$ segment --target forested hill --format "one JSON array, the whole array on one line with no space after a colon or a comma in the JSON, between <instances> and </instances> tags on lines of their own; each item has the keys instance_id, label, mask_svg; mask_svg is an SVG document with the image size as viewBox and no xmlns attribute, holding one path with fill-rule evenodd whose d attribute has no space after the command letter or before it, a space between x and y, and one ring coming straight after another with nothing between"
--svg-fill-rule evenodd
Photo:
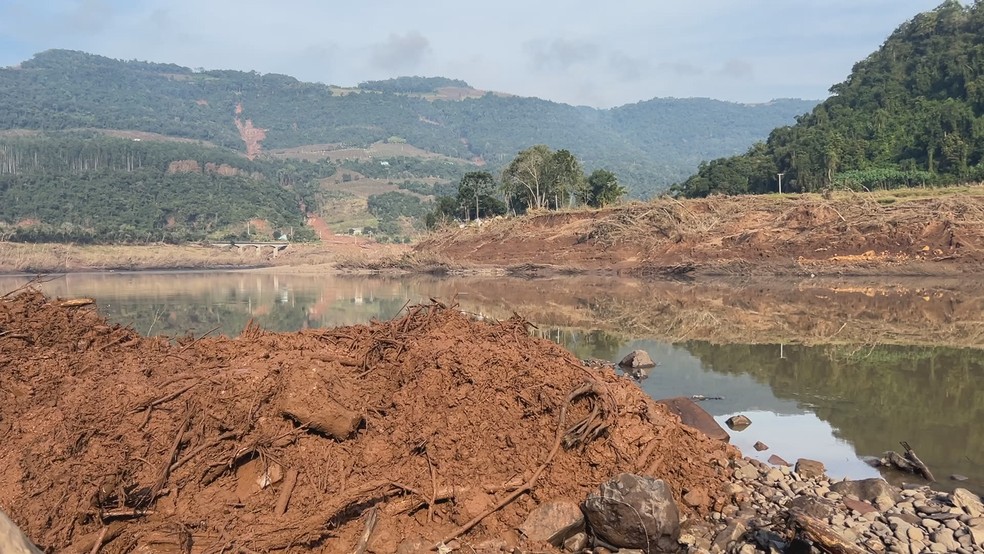
<instances>
[{"instance_id":1,"label":"forested hill","mask_svg":"<svg viewBox=\"0 0 984 554\"><path fill-rule=\"evenodd\" d=\"M486 162L492 170L506 164L521 150L537 143L570 150L590 169L603 167L614 171L635 196L646 197L691 173L701 160L742 152L778 125L788 124L814 106L816 101L778 100L766 104L746 105L703 99L657 99L607 110L577 107L542 100L476 91L460 80L412 77L362 83L360 87L348 89L299 81L286 75L220 70L194 70L173 64L121 61L75 51L51 50L38 54L16 67L0 69L0 129L55 130L85 128L136 130L206 141L245 152L244 134L265 150L317 144L360 147L389 139L403 140L422 149L454 157Z\"/></svg>"},{"instance_id":2,"label":"forested hill","mask_svg":"<svg viewBox=\"0 0 984 554\"><path fill-rule=\"evenodd\" d=\"M922 13L900 26L885 42L880 49L855 65L847 80L830 88L833 95L794 125L775 129L765 143L756 144L743 155L715 160L701 166L697 173L674 188L685 196L704 196L711 193L763 193L777 190L780 172L784 191L812 191L829 187L869 188L984 180L984 1L965 6L955 0L948 0L933 11Z\"/></svg>"}]
</instances>

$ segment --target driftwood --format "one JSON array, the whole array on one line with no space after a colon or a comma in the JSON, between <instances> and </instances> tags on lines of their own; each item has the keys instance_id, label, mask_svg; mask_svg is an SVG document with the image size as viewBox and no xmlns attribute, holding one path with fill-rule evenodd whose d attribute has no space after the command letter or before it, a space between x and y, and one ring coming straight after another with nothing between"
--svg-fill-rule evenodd
<instances>
[{"instance_id":1,"label":"driftwood","mask_svg":"<svg viewBox=\"0 0 984 554\"><path fill-rule=\"evenodd\" d=\"M832 554L865 554L865 550L846 540L829 525L818 519L808 515L800 510L790 510L789 515L790 524L800 530L804 536L812 542L814 546L824 552Z\"/></svg>"},{"instance_id":2,"label":"driftwood","mask_svg":"<svg viewBox=\"0 0 984 554\"><path fill-rule=\"evenodd\" d=\"M906 441L899 442L905 450L904 455L891 451L884 452L878 459L873 460L872 465L879 467L891 467L901 471L907 472L922 476L927 480L932 482L936 481L934 476L927 466L920 459Z\"/></svg>"}]
</instances>

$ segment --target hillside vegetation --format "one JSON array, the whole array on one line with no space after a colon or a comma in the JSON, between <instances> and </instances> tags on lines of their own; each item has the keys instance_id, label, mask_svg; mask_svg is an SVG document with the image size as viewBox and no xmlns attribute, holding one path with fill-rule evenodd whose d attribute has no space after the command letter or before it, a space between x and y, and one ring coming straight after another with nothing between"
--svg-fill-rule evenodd
<instances>
[{"instance_id":1,"label":"hillside vegetation","mask_svg":"<svg viewBox=\"0 0 984 554\"><path fill-rule=\"evenodd\" d=\"M362 83L362 88L342 90L322 84L302 82L286 75L220 70L195 70L171 64L116 60L75 51L48 50L13 68L0 69L0 95L5 99L0 115L0 129L52 130L86 128L137 130L199 140L246 152L241 128L254 127L251 138L266 150L316 145L363 148L390 139L454 158L472 160L498 171L523 149L538 143L571 151L590 170L602 168L615 172L635 197L647 197L691 173L701 160L739 153L778 125L787 124L816 104L811 100L778 100L762 105L744 105L705 99L656 99L607 110L571 106L542 100L473 91L464 82L450 79L411 77ZM432 93L450 88L474 92L453 101Z\"/></svg>"},{"instance_id":2,"label":"hillside vegetation","mask_svg":"<svg viewBox=\"0 0 984 554\"><path fill-rule=\"evenodd\" d=\"M984 3L978 2L965 6L955 0L948 0L934 10L918 15L898 28L877 51L855 65L848 79L830 88L832 96L791 125L774 129L766 142L756 144L743 155L715 160L701 165L697 173L674 188L682 195L694 197L717 193L761 193L777 191L781 172L783 191L806 192L832 187L865 189L984 180Z\"/></svg>"},{"instance_id":3,"label":"hillside vegetation","mask_svg":"<svg viewBox=\"0 0 984 554\"><path fill-rule=\"evenodd\" d=\"M226 149L187 142L136 140L80 131L59 133L22 133L18 136L0 136L0 240L94 243L178 242L209 239L237 239L270 240L279 234L292 234L295 241L314 237L304 226L306 213L325 201L317 180L332 175L335 169L330 163L286 162L273 160L253 161ZM255 220L261 227L249 226Z\"/></svg>"}]
</instances>

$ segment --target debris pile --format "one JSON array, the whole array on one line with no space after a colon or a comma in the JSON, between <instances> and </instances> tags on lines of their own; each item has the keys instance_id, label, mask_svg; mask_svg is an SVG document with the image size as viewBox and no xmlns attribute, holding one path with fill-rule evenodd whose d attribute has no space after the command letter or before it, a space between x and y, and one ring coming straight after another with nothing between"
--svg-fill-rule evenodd
<instances>
[{"instance_id":1,"label":"debris pile","mask_svg":"<svg viewBox=\"0 0 984 554\"><path fill-rule=\"evenodd\" d=\"M590 369L558 345L529 335L529 323L518 316L503 322L477 322L439 301L409 307L393 320L333 329L274 334L249 324L238 337L149 338L103 319L92 304L52 300L32 290L0 298L0 508L47 552L209 552L326 551L393 552L411 536L427 544L477 548L494 542L551 549L517 533L531 511L557 498L581 502L603 483L624 472L653 476L668 483L684 519L706 516L733 500L728 490L736 449L683 425L630 381L606 369Z\"/></svg>"}]
</instances>

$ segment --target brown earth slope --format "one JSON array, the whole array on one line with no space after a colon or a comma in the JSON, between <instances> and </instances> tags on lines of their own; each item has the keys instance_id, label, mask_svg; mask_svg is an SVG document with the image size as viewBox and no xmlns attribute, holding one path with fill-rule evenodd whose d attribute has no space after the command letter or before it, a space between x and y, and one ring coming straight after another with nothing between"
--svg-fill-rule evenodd
<instances>
[{"instance_id":1,"label":"brown earth slope","mask_svg":"<svg viewBox=\"0 0 984 554\"><path fill-rule=\"evenodd\" d=\"M275 334L249 325L238 338L144 338L131 329L107 324L89 303L52 301L33 291L0 300L0 506L31 538L49 552L354 552L369 519L376 518L367 552L394 552L402 539L419 535L431 544L457 536L464 551L485 551L483 540L516 540L513 529L540 503L560 497L578 500L620 471L638 471L667 479L678 499L689 490L701 502L681 505L685 515L704 515L724 505L734 449L683 426L632 383L604 370L588 369L558 345L529 336L527 323L519 317L497 324L473 321L437 303L409 308L402 318L368 325Z\"/></svg>"},{"instance_id":2,"label":"brown earth slope","mask_svg":"<svg viewBox=\"0 0 984 554\"><path fill-rule=\"evenodd\" d=\"M694 272L708 274L948 274L979 270L984 260L984 188L974 187L942 192L929 189L894 191L893 195L841 194L829 199L816 195L721 197L693 200L662 199L599 210L539 213L523 217L488 221L480 227L455 228L436 233L415 248L419 255L442 256L454 264L534 270L551 269L598 270L632 274L668 274Z\"/></svg>"}]
</instances>

